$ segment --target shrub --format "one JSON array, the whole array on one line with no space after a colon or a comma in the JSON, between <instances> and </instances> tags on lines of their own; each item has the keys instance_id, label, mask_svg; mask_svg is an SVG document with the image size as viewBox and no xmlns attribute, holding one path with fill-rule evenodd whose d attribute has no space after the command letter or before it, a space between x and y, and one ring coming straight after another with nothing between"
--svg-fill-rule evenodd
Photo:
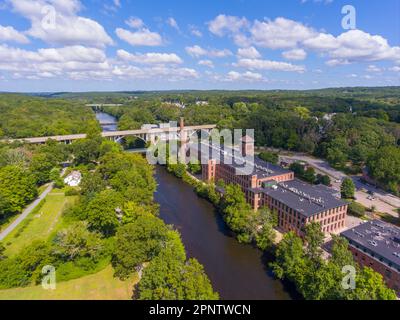
<instances>
[{"instance_id":1,"label":"shrub","mask_svg":"<svg viewBox=\"0 0 400 320\"><path fill-rule=\"evenodd\" d=\"M364 206L354 201L353 201L349 204L348 209L349 214L354 216L361 217L365 215L366 209Z\"/></svg>"},{"instance_id":2,"label":"shrub","mask_svg":"<svg viewBox=\"0 0 400 320\"><path fill-rule=\"evenodd\" d=\"M76 196L80 194L79 190L73 187L67 187L65 190L65 196Z\"/></svg>"}]
</instances>

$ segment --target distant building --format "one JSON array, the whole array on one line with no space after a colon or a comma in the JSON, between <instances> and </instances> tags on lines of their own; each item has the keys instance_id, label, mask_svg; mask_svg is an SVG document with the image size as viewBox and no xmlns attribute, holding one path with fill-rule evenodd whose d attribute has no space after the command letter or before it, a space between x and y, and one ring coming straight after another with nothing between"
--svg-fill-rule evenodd
<instances>
[{"instance_id":1,"label":"distant building","mask_svg":"<svg viewBox=\"0 0 400 320\"><path fill-rule=\"evenodd\" d=\"M336 116L336 113L328 113L324 115L323 118L324 120L328 121L332 121L333 117Z\"/></svg>"},{"instance_id":2,"label":"distant building","mask_svg":"<svg viewBox=\"0 0 400 320\"><path fill-rule=\"evenodd\" d=\"M186 105L180 102L166 101L165 100L164 104L172 106L178 107L182 109L186 108Z\"/></svg>"},{"instance_id":3,"label":"distant building","mask_svg":"<svg viewBox=\"0 0 400 320\"><path fill-rule=\"evenodd\" d=\"M209 102L207 101L196 101L196 105L199 106L205 106L209 105Z\"/></svg>"},{"instance_id":4,"label":"distant building","mask_svg":"<svg viewBox=\"0 0 400 320\"><path fill-rule=\"evenodd\" d=\"M81 181L82 177L82 176L80 172L78 171L73 171L64 179L64 183L69 186L74 187L80 186L79 185Z\"/></svg>"},{"instance_id":5,"label":"distant building","mask_svg":"<svg viewBox=\"0 0 400 320\"><path fill-rule=\"evenodd\" d=\"M227 184L234 183L240 186L246 197L247 202L256 210L265 205L278 213L279 227L284 231L293 231L300 236L304 236L304 226L310 222L320 222L323 233L333 233L341 231L344 227L347 212L348 204L340 199L336 191L325 186L314 186L295 179L293 172L255 157L251 173L241 174L242 165L237 163L245 162L244 156L254 154L254 141L248 137L243 137L241 151L234 149L225 150L219 149L221 161L216 161L211 151L206 162L202 158L202 180L207 181L217 181L221 179ZM227 156L235 159L229 162L223 161Z\"/></svg>"},{"instance_id":6,"label":"distant building","mask_svg":"<svg viewBox=\"0 0 400 320\"><path fill-rule=\"evenodd\" d=\"M400 295L400 228L390 224L378 220L374 220L362 224L346 231L340 234L349 241L349 247L356 261L362 266L370 267L382 275L385 281L389 287L396 291L397 295Z\"/></svg>"}]
</instances>

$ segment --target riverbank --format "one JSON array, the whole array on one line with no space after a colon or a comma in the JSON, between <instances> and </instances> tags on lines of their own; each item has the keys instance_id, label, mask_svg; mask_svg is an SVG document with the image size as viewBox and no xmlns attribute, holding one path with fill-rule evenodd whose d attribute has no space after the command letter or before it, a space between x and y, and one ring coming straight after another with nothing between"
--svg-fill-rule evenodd
<instances>
[{"instance_id":1,"label":"riverbank","mask_svg":"<svg viewBox=\"0 0 400 320\"><path fill-rule=\"evenodd\" d=\"M278 300L301 299L292 285L275 278L267 264L272 261L272 256L261 251L249 245L239 243L234 237L221 216L210 202L198 196L190 185L172 175L163 167L157 166L155 175L158 183L155 199L160 206L160 216L166 223L174 225L180 232L189 256L197 258L204 266L205 270L211 281L215 290L219 292L221 299L244 300L250 299L259 300Z\"/></svg>"}]
</instances>

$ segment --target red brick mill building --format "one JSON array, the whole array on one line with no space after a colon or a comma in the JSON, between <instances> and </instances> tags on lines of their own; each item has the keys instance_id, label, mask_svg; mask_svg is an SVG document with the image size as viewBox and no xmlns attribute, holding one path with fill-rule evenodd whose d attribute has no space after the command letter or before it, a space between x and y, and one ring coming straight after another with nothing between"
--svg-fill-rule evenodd
<instances>
[{"instance_id":1,"label":"red brick mill building","mask_svg":"<svg viewBox=\"0 0 400 320\"><path fill-rule=\"evenodd\" d=\"M294 172L264 161L255 156L252 160L245 159L246 156L254 156L254 141L246 135L242 140L241 151L230 148L225 150L217 146L209 146L208 155L202 154L202 179L207 182L223 180L226 184L233 183L238 184L245 194L247 202L256 210L263 206L267 206L278 213L278 227L283 231L295 231L299 236L304 236L304 226L308 223L314 221L320 223L323 233L337 233L343 229L346 217L348 204L340 199L340 195L334 190L322 185L317 186L302 182L294 178ZM240 163L245 163L252 166L252 172L243 173L244 164ZM219 158L212 155L212 149L218 149Z\"/></svg>"},{"instance_id":2,"label":"red brick mill building","mask_svg":"<svg viewBox=\"0 0 400 320\"><path fill-rule=\"evenodd\" d=\"M352 253L355 260L359 265L369 267L381 274L389 287L396 291L397 295L400 296L400 228L379 220L374 220L362 224L346 231L340 234L349 241L349 248Z\"/></svg>"}]
</instances>

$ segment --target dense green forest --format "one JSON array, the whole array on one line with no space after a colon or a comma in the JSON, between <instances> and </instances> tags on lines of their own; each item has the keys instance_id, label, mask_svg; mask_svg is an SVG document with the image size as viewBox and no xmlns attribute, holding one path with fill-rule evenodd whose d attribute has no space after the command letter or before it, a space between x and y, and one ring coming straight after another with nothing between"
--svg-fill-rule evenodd
<instances>
[{"instance_id":1,"label":"dense green forest","mask_svg":"<svg viewBox=\"0 0 400 320\"><path fill-rule=\"evenodd\" d=\"M95 115L91 108L85 107L83 103L71 100L59 99L50 99L12 94L0 94L0 138L19 138L39 136L43 136L60 135L74 133L81 133L86 131L89 120L95 120Z\"/></svg>"}]
</instances>

